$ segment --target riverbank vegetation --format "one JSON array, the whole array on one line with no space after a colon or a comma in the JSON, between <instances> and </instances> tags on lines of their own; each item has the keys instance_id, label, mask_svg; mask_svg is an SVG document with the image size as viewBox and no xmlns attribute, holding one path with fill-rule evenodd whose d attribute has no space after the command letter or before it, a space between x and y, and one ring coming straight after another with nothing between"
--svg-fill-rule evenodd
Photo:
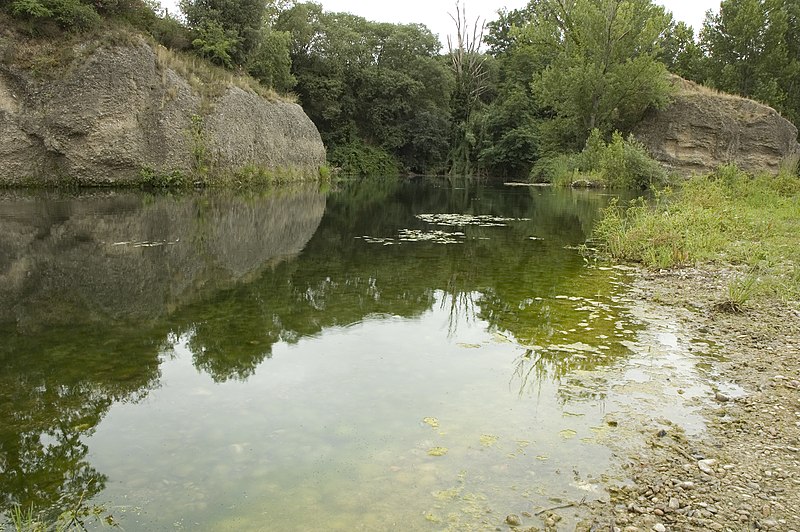
<instances>
[{"instance_id":1,"label":"riverbank vegetation","mask_svg":"<svg viewBox=\"0 0 800 532\"><path fill-rule=\"evenodd\" d=\"M637 200L626 206L615 202L605 211L602 219L595 229L595 236L600 248L613 258L640 263L649 268L670 268L712 264L718 266L734 265L739 273L729 285L727 297L731 309L742 306L751 296L760 294L796 302L800 297L800 237L797 230L800 217L800 180L796 158L786 163L777 177L766 175L751 176L732 166L724 166L709 176L695 176L675 191L667 189L657 194L655 201Z\"/></svg>"},{"instance_id":2,"label":"riverbank vegetation","mask_svg":"<svg viewBox=\"0 0 800 532\"><path fill-rule=\"evenodd\" d=\"M273 0L181 0L179 14L164 11L154 0L0 0L0 12L22 32L36 39L53 42L88 38L113 26L125 25L147 34L174 53L201 57L218 80L220 71L230 72L231 78L254 79L250 87L268 94L293 94L321 132L331 165L351 174L449 174L526 178L533 168L535 178L551 179L543 170L553 165L582 171L584 147L591 152L599 140L617 149L616 133L624 140L647 108L665 106L670 98L667 70L714 88L765 101L791 120L800 117L800 7L793 0L722 0L719 13L710 13L698 34L651 0L539 0L513 11L500 10L496 19L485 23L469 19L468 5L453 4L454 29L446 45L424 25L378 23L350 14L324 11L320 3ZM591 174L607 173L607 169L590 168ZM586 145L594 130L601 136ZM650 179L637 177L632 184Z\"/></svg>"}]
</instances>

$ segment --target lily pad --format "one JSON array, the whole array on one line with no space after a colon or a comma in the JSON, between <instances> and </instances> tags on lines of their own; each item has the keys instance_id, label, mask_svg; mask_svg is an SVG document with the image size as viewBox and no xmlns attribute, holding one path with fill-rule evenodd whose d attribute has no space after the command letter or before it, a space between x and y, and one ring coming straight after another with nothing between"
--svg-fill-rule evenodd
<instances>
[{"instance_id":1,"label":"lily pad","mask_svg":"<svg viewBox=\"0 0 800 532\"><path fill-rule=\"evenodd\" d=\"M570 439L574 438L577 434L578 433L574 430L570 429L564 429L559 432L559 436L560 435L562 439Z\"/></svg>"}]
</instances>

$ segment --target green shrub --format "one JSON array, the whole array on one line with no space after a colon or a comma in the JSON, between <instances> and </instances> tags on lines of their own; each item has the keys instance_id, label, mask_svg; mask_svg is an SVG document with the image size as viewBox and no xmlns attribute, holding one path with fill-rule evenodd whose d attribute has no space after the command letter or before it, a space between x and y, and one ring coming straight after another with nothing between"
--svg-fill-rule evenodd
<instances>
[{"instance_id":1,"label":"green shrub","mask_svg":"<svg viewBox=\"0 0 800 532\"><path fill-rule=\"evenodd\" d=\"M26 21L35 25L45 24L49 21L54 22L63 29L71 31L86 31L96 28L102 19L93 7L78 0L16 0L11 3L10 12L16 18Z\"/></svg>"},{"instance_id":2,"label":"green shrub","mask_svg":"<svg viewBox=\"0 0 800 532\"><path fill-rule=\"evenodd\" d=\"M15 17L32 19L51 18L55 15L50 9L37 0L17 0L11 3L11 12Z\"/></svg>"},{"instance_id":3,"label":"green shrub","mask_svg":"<svg viewBox=\"0 0 800 532\"><path fill-rule=\"evenodd\" d=\"M626 140L619 131L614 133L609 144L604 141L599 130L595 129L590 135L583 150L576 154L562 154L541 159L535 164L531 173L531 179L535 181L547 181L559 186L596 186L616 188L643 189L663 185L667 180L667 174L660 164L649 156L644 146L631 136Z\"/></svg>"},{"instance_id":4,"label":"green shrub","mask_svg":"<svg viewBox=\"0 0 800 532\"><path fill-rule=\"evenodd\" d=\"M158 42L171 50L186 51L192 49L192 41L190 37L189 30L178 20L169 16L162 17L155 17L151 22L146 29L153 37Z\"/></svg>"},{"instance_id":5,"label":"green shrub","mask_svg":"<svg viewBox=\"0 0 800 532\"><path fill-rule=\"evenodd\" d=\"M332 165L341 168L342 174L356 176L378 176L395 177L399 175L399 163L391 154L379 148L363 144L359 139L344 145L340 145L333 149L329 155L329 160Z\"/></svg>"},{"instance_id":6,"label":"green shrub","mask_svg":"<svg viewBox=\"0 0 800 532\"><path fill-rule=\"evenodd\" d=\"M224 29L218 22L211 20L204 20L202 24L197 28L197 37L192 41L192 45L197 51L202 56L214 63L231 69L233 65L232 53L233 55L240 41L235 31Z\"/></svg>"},{"instance_id":7,"label":"green shrub","mask_svg":"<svg viewBox=\"0 0 800 532\"><path fill-rule=\"evenodd\" d=\"M544 157L538 160L534 165L531 171L530 177L532 182L548 182L554 185L567 187L572 185L579 177L580 159L579 154L558 154L560 155Z\"/></svg>"}]
</instances>

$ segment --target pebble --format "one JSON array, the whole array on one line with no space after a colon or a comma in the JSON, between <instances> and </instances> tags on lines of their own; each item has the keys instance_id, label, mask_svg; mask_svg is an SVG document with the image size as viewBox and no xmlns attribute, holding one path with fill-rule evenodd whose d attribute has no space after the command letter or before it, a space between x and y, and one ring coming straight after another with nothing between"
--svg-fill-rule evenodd
<instances>
[{"instance_id":1,"label":"pebble","mask_svg":"<svg viewBox=\"0 0 800 532\"><path fill-rule=\"evenodd\" d=\"M697 466L702 472L712 476L714 472L713 466L718 462L713 459L705 459L697 462Z\"/></svg>"},{"instance_id":2,"label":"pebble","mask_svg":"<svg viewBox=\"0 0 800 532\"><path fill-rule=\"evenodd\" d=\"M716 392L715 396L715 400L719 402L726 402L731 401L729 397L719 392Z\"/></svg>"},{"instance_id":3,"label":"pebble","mask_svg":"<svg viewBox=\"0 0 800 532\"><path fill-rule=\"evenodd\" d=\"M666 528L663 524L659 523L656 523L652 528L653 531L656 532L666 532Z\"/></svg>"},{"instance_id":4,"label":"pebble","mask_svg":"<svg viewBox=\"0 0 800 532\"><path fill-rule=\"evenodd\" d=\"M678 498L674 497L673 497L669 499L668 507L671 509L676 510L680 508L680 502Z\"/></svg>"},{"instance_id":5,"label":"pebble","mask_svg":"<svg viewBox=\"0 0 800 532\"><path fill-rule=\"evenodd\" d=\"M521 526L522 522L519 516L518 516L514 514L511 514L506 517L505 521L509 526L516 527Z\"/></svg>"}]
</instances>

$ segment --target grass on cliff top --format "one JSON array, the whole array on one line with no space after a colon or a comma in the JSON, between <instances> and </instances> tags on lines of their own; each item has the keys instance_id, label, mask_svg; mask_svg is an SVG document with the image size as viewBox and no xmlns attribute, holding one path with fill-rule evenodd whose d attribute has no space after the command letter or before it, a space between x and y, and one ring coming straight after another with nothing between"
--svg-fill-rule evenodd
<instances>
[{"instance_id":1,"label":"grass on cliff top","mask_svg":"<svg viewBox=\"0 0 800 532\"><path fill-rule=\"evenodd\" d=\"M215 97L223 95L227 87L234 86L258 95L272 102L279 101L296 103L296 96L280 94L246 74L227 70L191 53L170 50L158 43L151 37L119 21L105 20L93 30L81 33L64 31L56 36L32 36L16 30L13 19L0 11L0 61L29 71L41 79L57 79L77 61L87 58L100 47L135 46L145 43L153 49L159 67L171 69L188 81L193 90L204 97Z\"/></svg>"},{"instance_id":2,"label":"grass on cliff top","mask_svg":"<svg viewBox=\"0 0 800 532\"><path fill-rule=\"evenodd\" d=\"M615 259L640 263L649 268L668 268L708 264L740 266L745 273L732 288L793 302L800 300L800 181L796 159L785 166L778 176L761 175L751 176L732 166L723 166L711 175L692 177L676 191L667 189L656 194L655 200L651 202L640 199L624 206L614 202L604 211L602 219L595 228L594 236L601 249ZM749 294L739 294L742 299Z\"/></svg>"},{"instance_id":3,"label":"grass on cliff top","mask_svg":"<svg viewBox=\"0 0 800 532\"><path fill-rule=\"evenodd\" d=\"M159 65L173 70L188 81L194 90L204 96L221 96L229 86L234 86L256 94L271 102L280 101L292 103L296 103L297 99L295 95L281 95L271 88L261 85L258 81L246 74L239 74L215 65L200 57L189 53L170 50L151 39L149 43L154 50Z\"/></svg>"}]
</instances>

